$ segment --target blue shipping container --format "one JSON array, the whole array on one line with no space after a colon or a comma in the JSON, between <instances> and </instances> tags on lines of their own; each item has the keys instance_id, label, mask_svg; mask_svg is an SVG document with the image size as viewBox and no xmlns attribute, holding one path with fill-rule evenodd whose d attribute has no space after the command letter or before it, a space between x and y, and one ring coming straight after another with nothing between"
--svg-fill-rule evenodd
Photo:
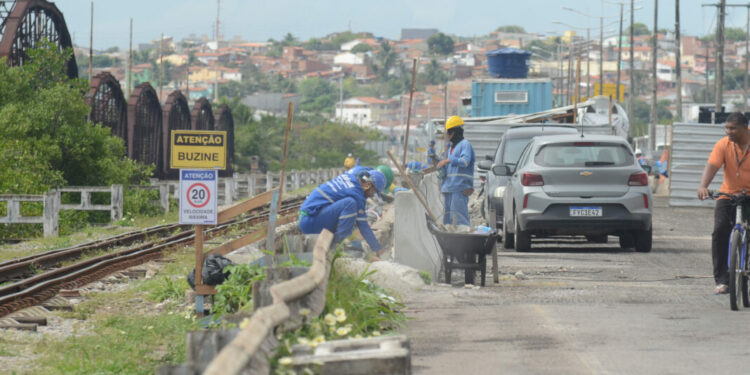
<instances>
[{"instance_id":1,"label":"blue shipping container","mask_svg":"<svg viewBox=\"0 0 750 375\"><path fill-rule=\"evenodd\" d=\"M548 77L538 79L480 79L472 81L472 117L506 116L512 114L519 115L540 112L553 108L552 83Z\"/></svg>"},{"instance_id":2,"label":"blue shipping container","mask_svg":"<svg viewBox=\"0 0 750 375\"><path fill-rule=\"evenodd\" d=\"M514 48L504 48L486 52L489 75L495 78L506 78L523 79L527 78L529 67L529 60L532 53L528 51Z\"/></svg>"}]
</instances>

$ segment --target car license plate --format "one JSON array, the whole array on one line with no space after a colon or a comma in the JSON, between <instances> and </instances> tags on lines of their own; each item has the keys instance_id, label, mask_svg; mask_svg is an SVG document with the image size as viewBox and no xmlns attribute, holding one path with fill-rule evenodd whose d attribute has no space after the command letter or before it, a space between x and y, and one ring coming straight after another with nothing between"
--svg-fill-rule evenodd
<instances>
[{"instance_id":1,"label":"car license plate","mask_svg":"<svg viewBox=\"0 0 750 375\"><path fill-rule=\"evenodd\" d=\"M570 217L599 217L603 216L602 207L600 206L570 206Z\"/></svg>"}]
</instances>

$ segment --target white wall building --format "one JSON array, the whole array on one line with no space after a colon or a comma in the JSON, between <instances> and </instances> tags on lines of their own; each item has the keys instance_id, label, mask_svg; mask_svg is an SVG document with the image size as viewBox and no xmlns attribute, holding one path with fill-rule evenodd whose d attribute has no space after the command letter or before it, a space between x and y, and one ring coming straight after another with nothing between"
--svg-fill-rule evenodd
<instances>
[{"instance_id":1,"label":"white wall building","mask_svg":"<svg viewBox=\"0 0 750 375\"><path fill-rule=\"evenodd\" d=\"M351 98L338 103L336 104L336 118L341 119L342 122L355 124L359 126L370 126L372 119L372 110L367 102L358 98Z\"/></svg>"},{"instance_id":2,"label":"white wall building","mask_svg":"<svg viewBox=\"0 0 750 375\"><path fill-rule=\"evenodd\" d=\"M365 54L361 53L355 54L348 52L337 54L334 58L334 64L344 64L357 65L361 65L365 63Z\"/></svg>"}]
</instances>

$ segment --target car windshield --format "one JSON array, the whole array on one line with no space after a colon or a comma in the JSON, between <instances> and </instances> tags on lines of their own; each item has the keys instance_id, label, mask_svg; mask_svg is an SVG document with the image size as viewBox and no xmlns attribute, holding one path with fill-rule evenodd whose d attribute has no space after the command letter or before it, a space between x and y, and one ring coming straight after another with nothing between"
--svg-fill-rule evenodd
<instances>
[{"instance_id":1,"label":"car windshield","mask_svg":"<svg viewBox=\"0 0 750 375\"><path fill-rule=\"evenodd\" d=\"M530 142L531 138L517 138L513 139L509 139L506 141L501 160L499 157L499 152L496 158L495 163L499 163L515 165L518 161L524 148Z\"/></svg>"},{"instance_id":2,"label":"car windshield","mask_svg":"<svg viewBox=\"0 0 750 375\"><path fill-rule=\"evenodd\" d=\"M572 143L551 144L543 146L537 153L534 160L536 164L543 166L554 167L588 167L611 166L624 166L634 164L633 154L623 145L614 143L590 142L574 142Z\"/></svg>"}]
</instances>

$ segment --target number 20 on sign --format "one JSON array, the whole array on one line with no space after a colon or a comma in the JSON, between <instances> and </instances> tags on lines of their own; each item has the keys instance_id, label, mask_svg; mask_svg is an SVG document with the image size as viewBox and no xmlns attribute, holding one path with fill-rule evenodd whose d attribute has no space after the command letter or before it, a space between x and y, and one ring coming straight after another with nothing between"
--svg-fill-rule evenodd
<instances>
[{"instance_id":1,"label":"number 20 on sign","mask_svg":"<svg viewBox=\"0 0 750 375\"><path fill-rule=\"evenodd\" d=\"M180 193L179 224L213 225L217 223L217 187L218 171L214 170L200 170L180 169Z\"/></svg>"}]
</instances>

